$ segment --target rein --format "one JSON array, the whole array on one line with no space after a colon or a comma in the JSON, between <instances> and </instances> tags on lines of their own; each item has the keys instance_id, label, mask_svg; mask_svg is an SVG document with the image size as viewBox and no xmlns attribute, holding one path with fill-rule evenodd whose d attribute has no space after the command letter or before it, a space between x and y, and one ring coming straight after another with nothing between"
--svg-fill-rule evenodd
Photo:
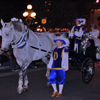
<instances>
[{"instance_id":1,"label":"rein","mask_svg":"<svg viewBox=\"0 0 100 100\"><path fill-rule=\"evenodd\" d=\"M40 48L41 44L41 42L38 36L34 33L34 34L38 41L38 47L33 46L29 46L32 48L40 51L46 52L51 54L51 52L49 52L46 50Z\"/></svg>"},{"instance_id":2,"label":"rein","mask_svg":"<svg viewBox=\"0 0 100 100\"><path fill-rule=\"evenodd\" d=\"M48 52L47 50L42 49L32 46L30 46L31 48L39 50L45 52L50 53L52 52Z\"/></svg>"},{"instance_id":3,"label":"rein","mask_svg":"<svg viewBox=\"0 0 100 100\"><path fill-rule=\"evenodd\" d=\"M29 31L28 32L28 28L26 32L24 32L24 33L16 44L15 45L13 41L11 44L13 49L14 48L19 48L23 46L27 43L27 35ZM39 47L30 46L30 47L44 52L50 53L52 52L49 52L46 50L38 48ZM39 46L41 46L41 43L38 37L35 35L39 42Z\"/></svg>"}]
</instances>

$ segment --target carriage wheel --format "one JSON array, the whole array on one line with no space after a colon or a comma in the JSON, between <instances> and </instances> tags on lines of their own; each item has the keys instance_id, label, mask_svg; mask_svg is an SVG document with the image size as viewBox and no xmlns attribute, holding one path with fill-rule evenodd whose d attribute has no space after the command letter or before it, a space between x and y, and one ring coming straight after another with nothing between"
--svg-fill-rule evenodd
<instances>
[{"instance_id":1,"label":"carriage wheel","mask_svg":"<svg viewBox=\"0 0 100 100\"><path fill-rule=\"evenodd\" d=\"M81 69L82 79L84 83L89 83L92 79L94 75L95 67L94 62L92 58L89 57L85 59L82 65Z\"/></svg>"}]
</instances>

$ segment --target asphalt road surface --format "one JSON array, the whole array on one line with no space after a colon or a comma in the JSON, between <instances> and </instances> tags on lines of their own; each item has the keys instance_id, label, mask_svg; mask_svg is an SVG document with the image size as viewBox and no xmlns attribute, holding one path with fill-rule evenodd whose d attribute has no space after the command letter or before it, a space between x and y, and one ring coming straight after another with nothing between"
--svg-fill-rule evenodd
<instances>
[{"instance_id":1,"label":"asphalt road surface","mask_svg":"<svg viewBox=\"0 0 100 100\"><path fill-rule=\"evenodd\" d=\"M53 91L52 87L46 87L46 84L47 80L45 76L46 69L45 65L42 67L40 67L36 69L32 69L28 70L29 86L28 91L23 93L22 95L17 94L17 90L18 76L18 72L12 72L0 73L0 100L100 100L100 67L99 69L96 65L95 74L91 82L87 84L83 83L82 79L81 78L81 73L77 70L69 70L66 74L66 83L63 90L63 96L58 98L56 97L51 97L51 95Z\"/></svg>"}]
</instances>

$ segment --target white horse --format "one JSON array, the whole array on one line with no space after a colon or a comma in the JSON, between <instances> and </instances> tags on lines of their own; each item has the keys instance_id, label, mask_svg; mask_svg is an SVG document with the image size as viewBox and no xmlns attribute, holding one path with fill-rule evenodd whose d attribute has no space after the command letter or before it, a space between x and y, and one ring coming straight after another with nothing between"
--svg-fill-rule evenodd
<instances>
[{"instance_id":1,"label":"white horse","mask_svg":"<svg viewBox=\"0 0 100 100\"><path fill-rule=\"evenodd\" d=\"M7 23L4 23L2 19L1 18L2 29L1 33L2 37L2 50L6 51L9 50L10 43L13 49L13 53L15 57L17 62L21 69L19 73L19 77L18 86L17 90L18 94L22 94L22 92L28 89L28 83L29 83L28 79L27 74L26 72L28 67L31 62L36 60L43 59L44 62L46 60L44 59L48 54L55 46L54 42L53 41L56 36L52 33L46 32L47 33L35 34L34 32L27 28L27 26L23 24L24 23L19 20L14 20Z\"/></svg>"}]
</instances>

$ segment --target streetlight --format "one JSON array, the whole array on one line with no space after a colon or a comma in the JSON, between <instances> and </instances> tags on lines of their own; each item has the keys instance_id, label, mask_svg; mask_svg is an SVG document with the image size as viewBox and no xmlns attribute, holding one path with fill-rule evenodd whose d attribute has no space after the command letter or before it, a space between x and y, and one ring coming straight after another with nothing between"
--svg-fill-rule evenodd
<instances>
[{"instance_id":1,"label":"streetlight","mask_svg":"<svg viewBox=\"0 0 100 100\"><path fill-rule=\"evenodd\" d=\"M26 22L29 26L32 22L33 25L32 21L34 20L32 18L36 19L36 11L35 13L32 9L32 5L30 4L28 5L27 6L27 10L23 13L23 17L26 17Z\"/></svg>"},{"instance_id":2,"label":"streetlight","mask_svg":"<svg viewBox=\"0 0 100 100\"><path fill-rule=\"evenodd\" d=\"M96 0L96 3L99 3L99 0Z\"/></svg>"},{"instance_id":3,"label":"streetlight","mask_svg":"<svg viewBox=\"0 0 100 100\"><path fill-rule=\"evenodd\" d=\"M32 9L32 5L30 3L28 6L27 4L27 9L31 10Z\"/></svg>"}]
</instances>

